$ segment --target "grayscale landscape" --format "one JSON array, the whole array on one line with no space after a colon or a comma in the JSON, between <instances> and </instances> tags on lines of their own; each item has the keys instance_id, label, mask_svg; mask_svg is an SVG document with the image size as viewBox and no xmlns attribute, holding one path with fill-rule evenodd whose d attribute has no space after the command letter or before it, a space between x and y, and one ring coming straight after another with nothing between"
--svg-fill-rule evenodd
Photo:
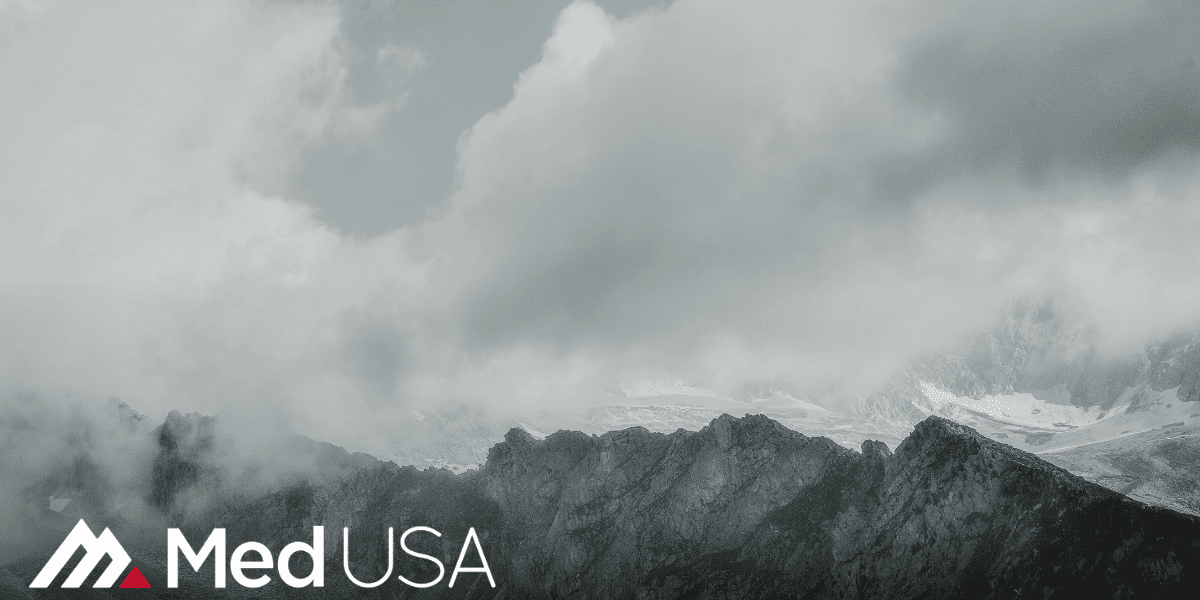
<instances>
[{"instance_id":1,"label":"grayscale landscape","mask_svg":"<svg viewBox=\"0 0 1200 600\"><path fill-rule=\"evenodd\" d=\"M1192 597L1200 582L1200 4L1183 0L866 0L859 2L687 0L205 0L0 0L0 598L1143 598ZM211 538L209 559L187 555Z\"/></svg>"}]
</instances>

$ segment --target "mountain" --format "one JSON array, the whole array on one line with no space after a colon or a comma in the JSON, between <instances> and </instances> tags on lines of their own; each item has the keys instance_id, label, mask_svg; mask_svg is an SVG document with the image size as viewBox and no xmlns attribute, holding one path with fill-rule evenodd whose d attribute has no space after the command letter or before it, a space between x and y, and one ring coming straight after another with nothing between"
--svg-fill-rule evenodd
<instances>
[{"instance_id":1,"label":"mountain","mask_svg":"<svg viewBox=\"0 0 1200 600\"><path fill-rule=\"evenodd\" d=\"M1046 452L1042 457L1065 469L1141 501L1200 516L1200 424L1193 418L1191 424L1180 421L1147 431L1095 443Z\"/></svg>"},{"instance_id":2,"label":"mountain","mask_svg":"<svg viewBox=\"0 0 1200 600\"><path fill-rule=\"evenodd\" d=\"M665 434L634 428L594 435L562 430L539 441L521 429L511 429L480 469L458 474L442 469L416 470L298 437L287 442L293 465L267 478L228 467L219 424L195 415L174 415L153 433L154 457L144 473L147 512L134 520L109 509L88 514L43 508L50 550L80 516L114 529L154 588L146 592L167 597L212 597L212 566L182 579L185 587L166 591L162 526L179 525L196 546L213 526L227 527L232 546L250 538L264 543L276 555L287 542L312 539L312 525L325 525L326 586L321 597L688 598L875 598L1180 597L1194 590L1200 576L1200 518L1146 505L1089 482L1024 451L993 441L972 429L935 416L922 420L892 454L885 444L867 440L856 453L826 438L804 436L764 416L718 417L703 429ZM433 527L442 538L423 537L416 547L452 567L471 527L477 531L498 587L492 589L482 573L464 573L455 587L408 588L396 580L370 591L349 586L341 572L341 528L349 526L355 541L349 564L358 578L371 581L385 572L384 531L419 525ZM8 598L31 595L19 582L30 581L46 556L11 561L0 574L0 593ZM395 573L424 582L436 576L432 563L401 555ZM229 597L294 597L297 592L276 581L258 590L227 589ZM79 597L68 590L46 590L31 597ZM118 590L91 592L98 597L117 596ZM78 485L105 488L90 479ZM83 507L108 506L99 500Z\"/></svg>"},{"instance_id":3,"label":"mountain","mask_svg":"<svg viewBox=\"0 0 1200 600\"><path fill-rule=\"evenodd\" d=\"M1182 332L1147 344L1135 352L1121 356L1102 352L1097 330L1073 320L1051 302L1014 301L993 328L977 332L954 346L912 362L857 408L857 417L864 423L876 423L879 431L889 431L886 424L910 426L933 414L971 427L990 438L1030 451L1083 477L1147 502L1197 515L1195 470L1188 467L1200 453L1200 437L1162 432L1197 423L1200 406L1200 332ZM1169 445L1154 441L1169 434Z\"/></svg>"},{"instance_id":4,"label":"mountain","mask_svg":"<svg viewBox=\"0 0 1200 600\"><path fill-rule=\"evenodd\" d=\"M504 514L518 514L518 534L501 545L537 568L517 581L523 593L540 592L551 596L610 597L642 594L651 597L711 597L722 593L734 597L998 597L1078 593L1109 597L1127 592L1183 594L1185 574L1200 558L1200 520L1135 503L1022 452L984 438L971 430L935 416L921 423L892 455L883 444L866 441L859 455L823 438L807 438L763 417L721 417L699 432L663 436L632 429L589 440L568 434L538 443L516 431L494 449L482 476ZM518 490L538 489L538 502L531 506Z\"/></svg>"},{"instance_id":5,"label":"mountain","mask_svg":"<svg viewBox=\"0 0 1200 600\"><path fill-rule=\"evenodd\" d=\"M911 407L932 409L923 385L931 385L954 396L976 399L1025 392L1046 400L1072 402L1079 406L1101 403L1111 399L1098 393L1088 393L1096 384L1097 375L1113 365L1101 358L1097 349L1097 333L1082 323L1073 321L1056 310L1052 301L1037 302L1017 300L1010 303L1008 310L993 327L965 338L957 344L913 361L909 367L897 373L859 409L866 413L886 412L920 417Z\"/></svg>"},{"instance_id":6,"label":"mountain","mask_svg":"<svg viewBox=\"0 0 1200 600\"><path fill-rule=\"evenodd\" d=\"M861 412L907 410L905 404L932 410L928 386L955 396L977 400L1025 393L1048 403L1106 410L1130 401L1130 390L1158 393L1174 389L1179 402L1200 401L1200 332L1182 332L1148 343L1138 351L1125 356L1115 356L1101 352L1096 330L1059 313L1050 300L1039 303L1022 300L1012 302L1007 312L992 329L980 331L956 345L918 360L897 374L861 408Z\"/></svg>"}]
</instances>

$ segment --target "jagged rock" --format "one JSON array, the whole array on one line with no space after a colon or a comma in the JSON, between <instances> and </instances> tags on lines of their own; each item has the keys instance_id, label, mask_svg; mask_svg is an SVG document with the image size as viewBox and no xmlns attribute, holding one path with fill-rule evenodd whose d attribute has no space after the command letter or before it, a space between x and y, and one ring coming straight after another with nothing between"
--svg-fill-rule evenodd
<instances>
[{"instance_id":1,"label":"jagged rock","mask_svg":"<svg viewBox=\"0 0 1200 600\"><path fill-rule=\"evenodd\" d=\"M202 517L179 524L196 539L216 525L228 528L232 543L253 538L277 552L286 542L307 539L312 524L326 525L327 586L322 597L406 597L419 591L396 582L371 590L352 588L340 574L340 528L349 527L357 539L350 564L361 579L374 579L384 572L386 527L431 526L444 534L440 539L428 536L416 546L453 567L468 527L477 529L499 588L492 589L481 574L464 575L455 588L420 589L421 597L490 598L778 598L913 598L1180 597L1194 589L1200 569L1200 519L1135 502L1016 449L985 438L973 430L938 417L927 418L892 452L881 442L865 441L859 454L824 438L809 438L761 415L736 418L724 415L700 431L658 434L637 427L596 436L562 430L540 441L517 428L491 449L485 467L459 475L435 468L424 471L356 457L310 442L306 451L325 456L309 478L257 497L225 501ZM130 549L153 586L164 581L161 547ZM188 576L176 597L212 597L211 571ZM400 559L396 571L418 580L433 579L429 563ZM277 583L255 591L255 597L294 597L298 592Z\"/></svg>"},{"instance_id":2,"label":"jagged rock","mask_svg":"<svg viewBox=\"0 0 1200 600\"><path fill-rule=\"evenodd\" d=\"M1140 505L1027 454L984 438L972 430L935 416L922 422L892 456L883 444L867 441L859 455L821 438L806 438L763 417L725 417L698 433L678 432L667 437L633 429L595 438L590 447L578 438L533 443L521 437L516 462L489 462L481 477L504 515L517 514L516 535L498 552L510 564L526 566L511 573L510 584L522 594L555 597L702 597L722 593L736 597L888 597L901 598L1046 596L1087 590L1089 596L1118 596L1135 590L1157 594L1184 593L1184 573L1196 566L1200 523L1197 519Z\"/></svg>"}]
</instances>

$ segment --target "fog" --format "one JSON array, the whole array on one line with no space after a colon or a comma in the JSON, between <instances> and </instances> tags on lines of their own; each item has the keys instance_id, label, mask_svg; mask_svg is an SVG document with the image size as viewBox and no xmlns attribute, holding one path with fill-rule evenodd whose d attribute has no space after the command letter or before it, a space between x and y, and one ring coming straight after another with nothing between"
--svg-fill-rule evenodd
<instances>
[{"instance_id":1,"label":"fog","mask_svg":"<svg viewBox=\"0 0 1200 600\"><path fill-rule=\"evenodd\" d=\"M1114 353L1197 324L1200 118L1200 14L1188 2L867 2L844 4L794 2L538 3L508 16L521 26L501 35L495 21L454 2L441 12L410 3L248 2L42 2L0 1L0 341L0 386L56 398L118 397L159 423L173 409L279 424L362 451L403 434L411 409L452 400L503 406L562 407L647 380L677 381L731 395L747 381L779 380L801 385L842 381L866 391L910 359L990 324L1013 297L1050 298L1097 327Z\"/></svg>"}]
</instances>

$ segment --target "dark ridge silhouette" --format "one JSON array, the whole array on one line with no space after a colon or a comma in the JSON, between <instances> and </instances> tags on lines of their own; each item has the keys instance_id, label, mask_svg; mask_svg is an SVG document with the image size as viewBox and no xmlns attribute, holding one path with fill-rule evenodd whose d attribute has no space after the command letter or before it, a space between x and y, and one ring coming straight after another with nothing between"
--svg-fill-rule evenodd
<instances>
[{"instance_id":1,"label":"dark ridge silhouette","mask_svg":"<svg viewBox=\"0 0 1200 600\"><path fill-rule=\"evenodd\" d=\"M325 525L325 589L292 590L277 579L257 590L214 590L211 562L199 574L182 565L180 589L166 589L164 543L125 544L153 588L136 592L157 597L604 598L906 598L1190 597L1200 582L1200 518L1139 503L1073 475L1032 455L983 437L971 429L935 416L922 421L893 454L882 442L865 441L859 454L824 438L809 438L763 416L723 416L698 432L652 433L640 427L594 436L563 430L539 441L517 428L491 449L483 469L455 475L446 470L403 467L312 441L297 441L295 448L319 458L315 472L269 493L246 498L229 491L202 516L173 516L196 548L213 526L228 528L230 549L248 539L265 543L275 555L290 541L310 542L312 525ZM191 429L176 422L160 433L173 436L153 470L152 501L165 489L182 496L219 481L182 474L206 472L210 446L180 442ZM448 571L440 585L422 590L405 586L395 576L426 582L437 576L435 565L398 552L391 581L371 590L352 586L342 572L342 526L351 528L351 569L361 581L375 581L386 571L386 531L418 525L434 527L443 537L413 537L409 546L440 558ZM0 585L4 597L117 597L117 590L29 590L25 588L45 558L7 566ZM498 587L492 589L482 573L461 574L453 589L445 587L469 528L477 530ZM136 525L112 523L119 537Z\"/></svg>"}]
</instances>

